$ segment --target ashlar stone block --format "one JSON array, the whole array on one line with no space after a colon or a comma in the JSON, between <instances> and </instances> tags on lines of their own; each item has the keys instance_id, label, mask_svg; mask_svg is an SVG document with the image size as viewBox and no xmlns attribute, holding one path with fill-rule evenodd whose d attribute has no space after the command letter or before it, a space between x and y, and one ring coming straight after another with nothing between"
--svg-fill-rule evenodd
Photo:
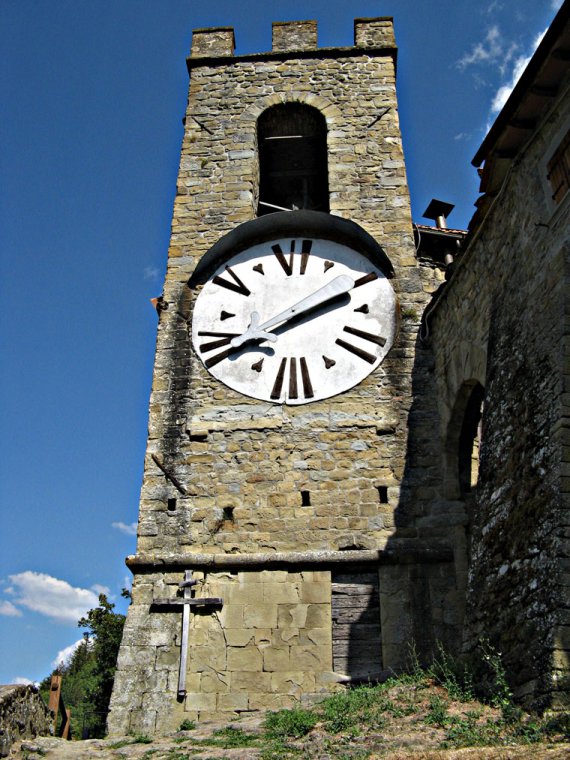
<instances>
[{"instance_id":1,"label":"ashlar stone block","mask_svg":"<svg viewBox=\"0 0 570 760\"><path fill-rule=\"evenodd\" d=\"M256 604L246 604L244 610L244 625L247 627L258 628L273 628L277 627L278 613L278 607L276 604L258 603Z\"/></svg>"},{"instance_id":2,"label":"ashlar stone block","mask_svg":"<svg viewBox=\"0 0 570 760\"><path fill-rule=\"evenodd\" d=\"M263 669L263 658L259 649L255 646L238 647L229 647L227 653L227 669L230 671L254 671Z\"/></svg>"},{"instance_id":3,"label":"ashlar stone block","mask_svg":"<svg viewBox=\"0 0 570 760\"><path fill-rule=\"evenodd\" d=\"M250 693L263 691L267 692L271 691L271 674L264 672L242 672L232 672L230 675L230 688L231 692L246 692Z\"/></svg>"},{"instance_id":4,"label":"ashlar stone block","mask_svg":"<svg viewBox=\"0 0 570 760\"><path fill-rule=\"evenodd\" d=\"M286 671L290 670L290 646L285 646L279 647L274 645L264 649L263 654L263 670L268 672L277 671Z\"/></svg>"}]
</instances>

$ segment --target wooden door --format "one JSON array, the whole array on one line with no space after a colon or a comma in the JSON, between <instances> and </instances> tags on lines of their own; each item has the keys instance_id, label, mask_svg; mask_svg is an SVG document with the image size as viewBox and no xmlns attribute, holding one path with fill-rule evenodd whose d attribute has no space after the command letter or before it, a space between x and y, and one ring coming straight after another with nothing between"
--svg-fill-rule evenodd
<instances>
[{"instance_id":1,"label":"wooden door","mask_svg":"<svg viewBox=\"0 0 570 760\"><path fill-rule=\"evenodd\" d=\"M356 681L374 681L378 679L382 670L381 638L378 572L349 573L332 573L332 616L333 668L335 672L345 675Z\"/></svg>"}]
</instances>

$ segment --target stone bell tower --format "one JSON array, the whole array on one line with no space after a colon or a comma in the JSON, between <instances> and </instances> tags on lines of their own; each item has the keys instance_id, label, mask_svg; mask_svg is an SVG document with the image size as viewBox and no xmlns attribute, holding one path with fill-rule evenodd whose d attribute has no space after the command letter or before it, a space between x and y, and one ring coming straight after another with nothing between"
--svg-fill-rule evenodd
<instances>
[{"instance_id":1,"label":"stone bell tower","mask_svg":"<svg viewBox=\"0 0 570 760\"><path fill-rule=\"evenodd\" d=\"M429 362L415 345L419 315L434 285L432 272L423 277L415 253L396 99L396 49L391 18L356 19L353 47L318 48L315 21L274 23L272 51L235 57L233 28L195 29L189 61L190 88L158 334L136 554L126 560L134 575L133 597L124 632L109 719L110 733L166 731L177 727L184 718L201 719L311 703L347 683L379 678L404 664L412 639L421 652L457 633L441 607L454 605L451 552L435 528L421 536L417 524L429 514L430 473L410 442L414 433L420 440L433 425L428 401L423 413L413 413L417 399L429 396Z\"/></svg>"}]
</instances>

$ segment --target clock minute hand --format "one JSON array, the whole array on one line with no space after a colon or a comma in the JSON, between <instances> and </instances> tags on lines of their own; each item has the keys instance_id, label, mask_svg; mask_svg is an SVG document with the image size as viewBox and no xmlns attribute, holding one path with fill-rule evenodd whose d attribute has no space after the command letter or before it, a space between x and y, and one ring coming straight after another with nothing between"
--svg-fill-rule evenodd
<instances>
[{"instance_id":1,"label":"clock minute hand","mask_svg":"<svg viewBox=\"0 0 570 760\"><path fill-rule=\"evenodd\" d=\"M258 312L252 312L250 325L242 335L235 337L231 340L232 347L237 348L248 340L264 338L274 341L278 338L274 334L266 332L271 328L292 318L311 310L328 301L351 290L355 284L354 279L348 275L340 275L310 295L260 325Z\"/></svg>"}]
</instances>

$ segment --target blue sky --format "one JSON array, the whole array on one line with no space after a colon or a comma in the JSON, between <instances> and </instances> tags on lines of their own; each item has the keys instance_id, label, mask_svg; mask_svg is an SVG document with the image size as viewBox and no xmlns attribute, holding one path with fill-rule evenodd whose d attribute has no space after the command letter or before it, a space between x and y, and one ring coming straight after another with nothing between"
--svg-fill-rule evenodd
<instances>
[{"instance_id":1,"label":"blue sky","mask_svg":"<svg viewBox=\"0 0 570 760\"><path fill-rule=\"evenodd\" d=\"M265 51L271 48L271 21L317 18L320 46L352 45L354 17L393 15L399 52L398 81L401 125L415 221L426 223L420 216L433 196L456 204L449 226L465 227L477 196L477 176L469 161L561 0L433 0L354 0L195 1L186 0L4 0L0 5L0 88L4 114L0 124L0 298L0 411L3 433L0 445L0 683L45 677L60 653L81 637L76 622L104 589L123 611L120 589L130 582L123 558L136 550L134 534L142 472L157 315L148 300L161 293L188 85L185 62L193 28L232 25L236 35L236 54Z\"/></svg>"}]
</instances>

